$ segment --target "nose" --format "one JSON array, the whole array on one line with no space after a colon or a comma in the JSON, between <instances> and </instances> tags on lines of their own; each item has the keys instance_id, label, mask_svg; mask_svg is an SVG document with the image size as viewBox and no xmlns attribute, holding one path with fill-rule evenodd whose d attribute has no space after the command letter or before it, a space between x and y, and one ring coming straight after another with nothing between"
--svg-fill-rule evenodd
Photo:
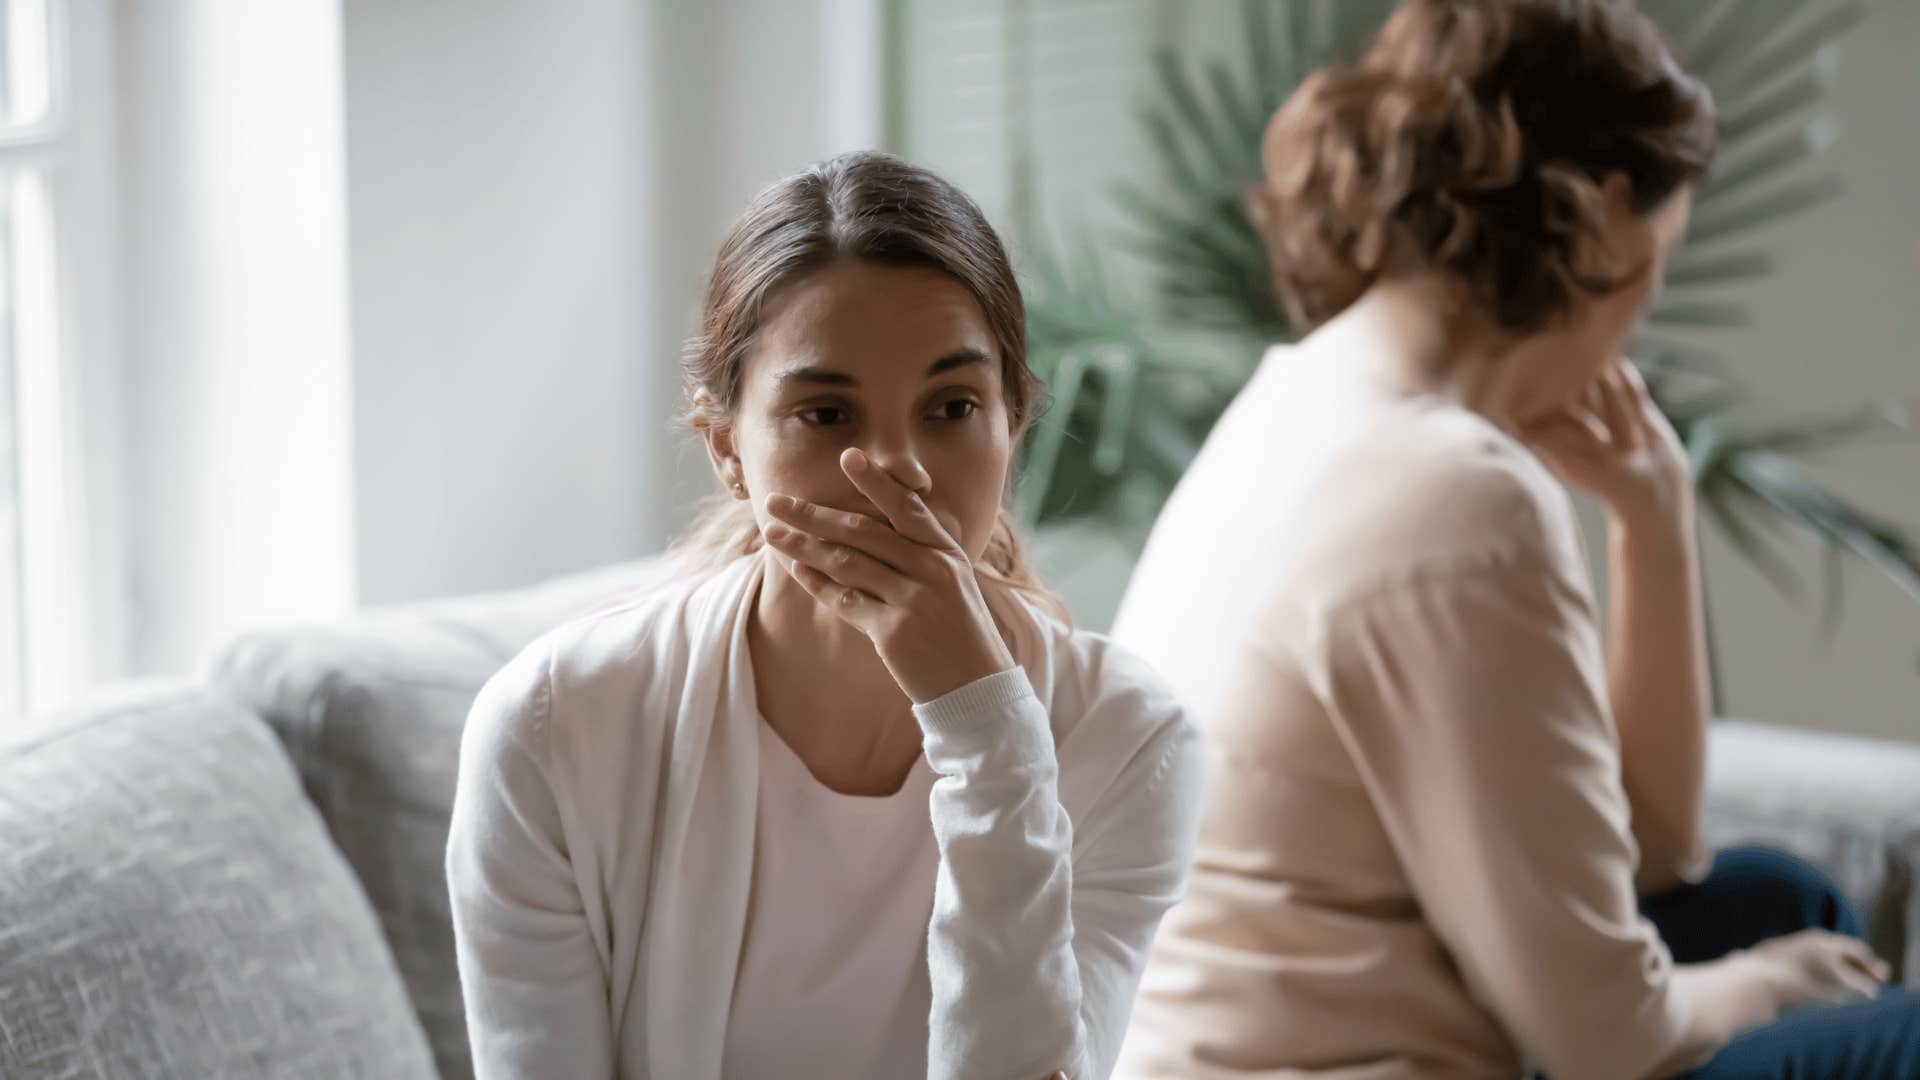
<instances>
[{"instance_id":1,"label":"nose","mask_svg":"<svg viewBox=\"0 0 1920 1080\"><path fill-rule=\"evenodd\" d=\"M910 490L923 496L930 491L932 481L930 475L921 463L909 444L903 441L887 440L883 445L880 440L875 440L873 444L862 448L869 458L881 469Z\"/></svg>"}]
</instances>

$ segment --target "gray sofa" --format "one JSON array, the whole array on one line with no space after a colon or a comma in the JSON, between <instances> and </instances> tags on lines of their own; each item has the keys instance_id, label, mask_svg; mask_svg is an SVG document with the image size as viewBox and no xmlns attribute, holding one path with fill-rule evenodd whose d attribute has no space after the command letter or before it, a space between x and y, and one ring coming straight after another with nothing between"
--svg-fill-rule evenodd
<instances>
[{"instance_id":1,"label":"gray sofa","mask_svg":"<svg viewBox=\"0 0 1920 1080\"><path fill-rule=\"evenodd\" d=\"M457 743L469 701L491 673L540 632L643 581L649 568L638 562L509 594L378 611L335 624L250 633L223 650L199 684L138 687L0 735L0 1078L466 1077L470 1072L441 866L454 785ZM1874 942L1910 983L1920 971L1920 748L1745 723L1723 722L1715 730L1708 820L1715 843L1766 842L1824 865L1870 912Z\"/></svg>"}]
</instances>

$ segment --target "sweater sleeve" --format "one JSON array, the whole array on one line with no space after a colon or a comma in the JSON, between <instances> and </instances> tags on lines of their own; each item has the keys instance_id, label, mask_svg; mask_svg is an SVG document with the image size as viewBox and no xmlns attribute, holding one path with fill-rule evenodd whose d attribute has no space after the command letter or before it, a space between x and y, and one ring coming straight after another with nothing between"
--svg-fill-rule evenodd
<instances>
[{"instance_id":1,"label":"sweater sleeve","mask_svg":"<svg viewBox=\"0 0 1920 1080\"><path fill-rule=\"evenodd\" d=\"M473 707L462 738L457 787L446 860L458 964L476 1078L612 1077L613 1051L605 964L590 932L569 856L562 808L543 749L552 705L545 649L531 649L488 682Z\"/></svg>"},{"instance_id":2,"label":"sweater sleeve","mask_svg":"<svg viewBox=\"0 0 1920 1080\"><path fill-rule=\"evenodd\" d=\"M1448 949L1470 993L1500 1021L1527 1064L1560 1080L1603 1080L1645 1076L1676 1055L1689 1056L1685 1003L1675 991L1670 954L1638 911L1633 885L1636 855L1620 773L1619 751L1605 699L1602 653L1587 593L1541 556L1526 555L1424 573L1345 604L1328 623L1332 713L1426 917Z\"/></svg>"},{"instance_id":3,"label":"sweater sleeve","mask_svg":"<svg viewBox=\"0 0 1920 1080\"><path fill-rule=\"evenodd\" d=\"M926 757L940 777L931 794L931 819L940 854L928 948L932 1000L928 1076L933 1079L1040 1080L1059 1069L1075 1080L1104 1080L1113 1068L1151 938L1162 915L1180 895L1198 827L1201 775L1197 738L1177 707L1162 695L1118 688L1097 700L1078 728L1094 740L1127 732L1150 732L1130 753L1100 800L1080 823L1081 843L1058 798L1059 771L1048 714L1022 669L1015 668L969 685L915 710L924 732ZM1137 713L1125 719L1110 714L1120 709Z\"/></svg>"}]
</instances>

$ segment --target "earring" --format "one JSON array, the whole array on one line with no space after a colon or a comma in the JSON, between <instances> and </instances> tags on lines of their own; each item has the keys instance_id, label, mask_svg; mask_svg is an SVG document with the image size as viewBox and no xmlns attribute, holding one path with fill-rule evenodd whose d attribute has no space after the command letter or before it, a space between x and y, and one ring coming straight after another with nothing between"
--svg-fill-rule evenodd
<instances>
[{"instance_id":1,"label":"earring","mask_svg":"<svg viewBox=\"0 0 1920 1080\"><path fill-rule=\"evenodd\" d=\"M732 483L732 490L735 496L739 498L745 498L746 492L744 485L739 482Z\"/></svg>"}]
</instances>

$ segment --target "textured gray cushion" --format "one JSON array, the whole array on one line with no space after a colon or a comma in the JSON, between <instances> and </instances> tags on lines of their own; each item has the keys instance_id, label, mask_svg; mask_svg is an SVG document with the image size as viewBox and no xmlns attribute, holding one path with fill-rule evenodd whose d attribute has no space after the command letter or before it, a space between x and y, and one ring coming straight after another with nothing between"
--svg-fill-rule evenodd
<instances>
[{"instance_id":1,"label":"textured gray cushion","mask_svg":"<svg viewBox=\"0 0 1920 1080\"><path fill-rule=\"evenodd\" d=\"M1871 944L1895 966L1895 978L1920 988L1920 891L1915 888L1920 869L1920 745L1754 723L1722 721L1712 731L1706 818L1707 838L1716 847L1756 843L1787 851L1824 869L1865 910Z\"/></svg>"},{"instance_id":2,"label":"textured gray cushion","mask_svg":"<svg viewBox=\"0 0 1920 1080\"><path fill-rule=\"evenodd\" d=\"M433 1076L429 1050L367 900L302 793L283 750L258 718L194 689L157 689L35 722L0 746L0 1076L11 1078L362 1077L398 1080Z\"/></svg>"},{"instance_id":3,"label":"textured gray cushion","mask_svg":"<svg viewBox=\"0 0 1920 1080\"><path fill-rule=\"evenodd\" d=\"M210 680L261 714L282 738L337 845L359 874L384 928L444 1077L459 1080L472 1074L456 968L444 866L460 736L468 709L485 680L539 634L634 587L651 573L654 564L639 561L517 592L382 610L339 623L252 633L231 644L213 664Z\"/></svg>"}]
</instances>

